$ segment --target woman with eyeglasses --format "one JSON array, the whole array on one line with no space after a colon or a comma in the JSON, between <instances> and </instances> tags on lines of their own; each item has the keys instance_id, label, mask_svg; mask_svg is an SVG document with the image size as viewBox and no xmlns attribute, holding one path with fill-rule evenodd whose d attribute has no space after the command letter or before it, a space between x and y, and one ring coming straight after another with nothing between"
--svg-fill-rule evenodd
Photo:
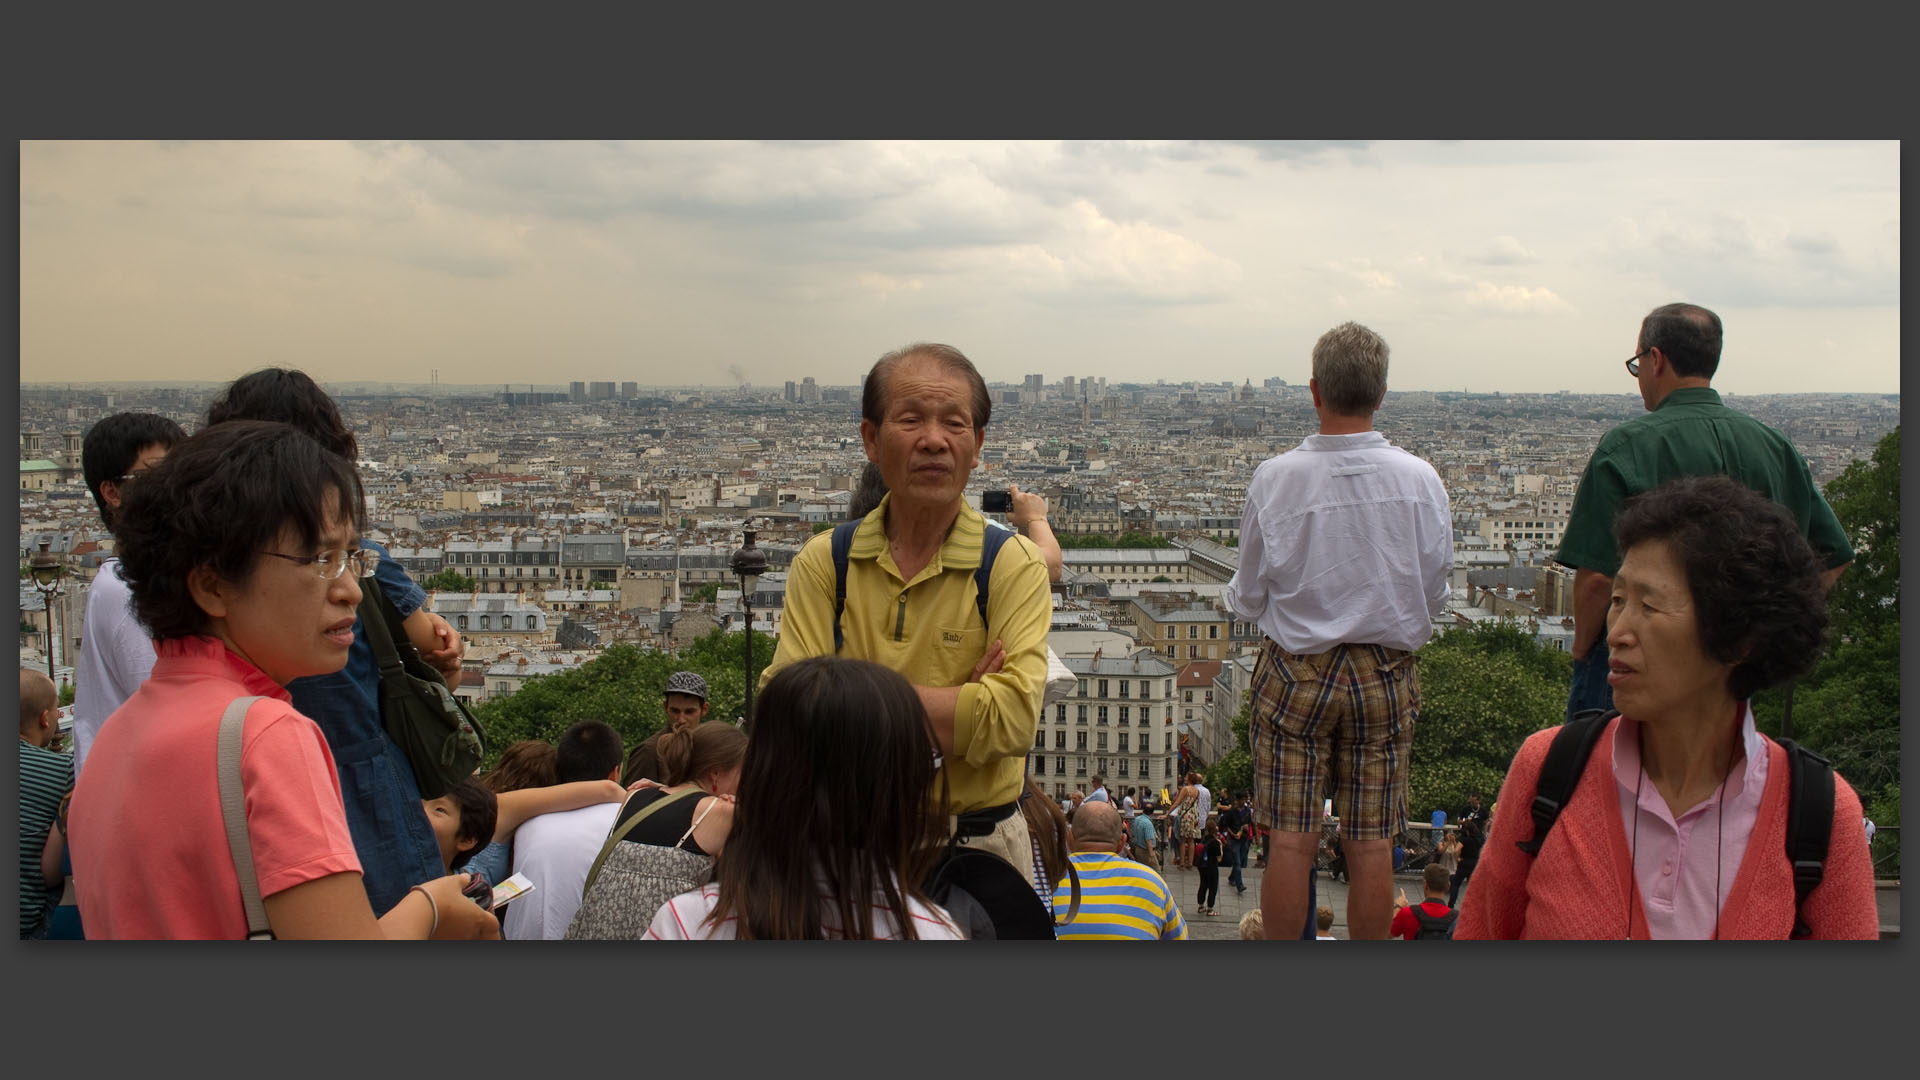
<instances>
[{"instance_id":1,"label":"woman with eyeglasses","mask_svg":"<svg viewBox=\"0 0 1920 1080\"><path fill-rule=\"evenodd\" d=\"M363 883L375 912L384 912L408 894L409 888L442 874L442 855L411 767L402 749L387 735L381 718L379 671L364 623L355 623L346 665L296 680L288 687L294 706L320 726L336 762L351 835L363 870ZM207 427L239 420L277 421L291 424L353 467L359 454L356 440L330 396L302 371L269 368L243 376L226 388L208 408ZM426 594L381 546L363 538L358 542L373 558L348 571L356 576L371 576L360 584L376 586L404 621L405 636L444 677L457 682L464 645L444 620L425 609Z\"/></svg>"},{"instance_id":2,"label":"woman with eyeglasses","mask_svg":"<svg viewBox=\"0 0 1920 1080\"><path fill-rule=\"evenodd\" d=\"M1606 631L1615 707L1546 837L1526 810L1495 816L1477 869L1461 894L1456 938L1787 939L1799 922L1811 938L1876 938L1879 923L1857 795L1835 775L1823 876L1801 904L1796 897L1796 865L1787 857L1791 769L1787 751L1756 730L1750 696L1805 672L1818 656L1827 616L1821 564L1787 510L1726 476L1677 479L1626 502L1613 525L1623 562L1614 578ZM1532 807L1556 727L1529 737L1506 776L1497 804ZM1461 858L1460 879L1467 880L1471 852Z\"/></svg>"},{"instance_id":3,"label":"woman with eyeglasses","mask_svg":"<svg viewBox=\"0 0 1920 1080\"><path fill-rule=\"evenodd\" d=\"M647 939L958 939L964 936L949 914L926 895L922 885L945 849L946 806L935 804L936 744L920 698L903 676L877 664L828 656L806 659L781 670L765 687L742 763L733 826L712 882L663 905L647 930Z\"/></svg>"},{"instance_id":4,"label":"woman with eyeglasses","mask_svg":"<svg viewBox=\"0 0 1920 1080\"><path fill-rule=\"evenodd\" d=\"M432 875L378 917L367 899L331 753L319 728L292 705L286 686L296 679L336 671L348 661L366 556L359 548L361 488L349 464L288 424L237 421L213 426L176 446L166 460L129 489L116 539L137 616L154 639L158 655L150 678L103 725L73 797L69 821L82 916L90 939L237 939L249 936L241 883L222 808L217 758L221 721L231 702L248 697L239 755L242 802L252 865L271 931L278 938L497 938L494 917L461 894L468 875Z\"/></svg>"}]
</instances>

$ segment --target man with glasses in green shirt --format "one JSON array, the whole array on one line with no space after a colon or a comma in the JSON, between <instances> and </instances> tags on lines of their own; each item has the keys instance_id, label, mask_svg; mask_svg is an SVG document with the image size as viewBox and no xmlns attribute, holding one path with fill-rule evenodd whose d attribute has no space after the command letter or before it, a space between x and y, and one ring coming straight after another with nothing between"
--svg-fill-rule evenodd
<instances>
[{"instance_id":1,"label":"man with glasses in green shirt","mask_svg":"<svg viewBox=\"0 0 1920 1080\"><path fill-rule=\"evenodd\" d=\"M1782 433L1725 406L1710 384L1721 356L1723 323L1711 310L1680 302L1657 308L1643 320L1633 357L1625 363L1650 414L1620 425L1602 438L1583 473L1556 561L1574 568L1574 672L1567 713L1612 706L1605 624L1612 582L1622 559L1613 541L1612 522L1623 501L1678 476L1727 474L1786 507L1828 567L1824 581L1829 587L1855 556L1845 533L1815 483L1805 459Z\"/></svg>"}]
</instances>

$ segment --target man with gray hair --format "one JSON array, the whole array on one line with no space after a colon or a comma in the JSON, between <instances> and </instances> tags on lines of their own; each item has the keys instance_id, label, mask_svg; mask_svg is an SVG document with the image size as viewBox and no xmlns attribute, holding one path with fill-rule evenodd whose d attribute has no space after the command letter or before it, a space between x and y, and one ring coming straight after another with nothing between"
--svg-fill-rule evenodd
<instances>
[{"instance_id":1,"label":"man with gray hair","mask_svg":"<svg viewBox=\"0 0 1920 1080\"><path fill-rule=\"evenodd\" d=\"M1226 592L1232 609L1264 631L1250 689L1255 819L1270 829L1272 861L1260 892L1267 936L1292 939L1309 918L1309 880L1321 825L1322 799L1330 796L1345 836L1350 879L1348 921L1351 939L1385 939L1392 914L1390 837L1404 829L1407 770L1419 694L1413 652L1427 641L1447 599L1453 535L1448 497L1432 465L1388 443L1372 426L1387 386L1388 347L1378 334L1351 321L1323 334L1312 350L1311 392L1320 432L1257 468L1250 482L1243 516L1239 566Z\"/></svg>"}]
</instances>

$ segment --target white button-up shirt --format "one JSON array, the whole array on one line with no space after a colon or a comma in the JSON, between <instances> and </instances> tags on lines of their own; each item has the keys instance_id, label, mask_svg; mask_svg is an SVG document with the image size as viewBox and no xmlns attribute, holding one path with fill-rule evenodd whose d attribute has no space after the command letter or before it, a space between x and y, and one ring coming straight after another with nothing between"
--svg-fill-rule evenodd
<instances>
[{"instance_id":1,"label":"white button-up shirt","mask_svg":"<svg viewBox=\"0 0 1920 1080\"><path fill-rule=\"evenodd\" d=\"M1241 529L1239 566L1226 592L1229 603L1240 616L1253 621L1282 648L1297 655L1322 652L1341 644L1372 644L1412 651L1431 636L1431 619L1445 610L1452 559L1452 522L1447 494L1433 466L1370 432L1310 436L1297 448L1261 463L1250 481Z\"/></svg>"}]
</instances>

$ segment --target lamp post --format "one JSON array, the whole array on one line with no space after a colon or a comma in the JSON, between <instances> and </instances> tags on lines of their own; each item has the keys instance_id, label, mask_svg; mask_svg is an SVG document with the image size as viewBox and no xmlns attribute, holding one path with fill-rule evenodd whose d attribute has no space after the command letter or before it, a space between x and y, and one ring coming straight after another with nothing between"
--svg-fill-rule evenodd
<instances>
[{"instance_id":1,"label":"lamp post","mask_svg":"<svg viewBox=\"0 0 1920 1080\"><path fill-rule=\"evenodd\" d=\"M745 528L743 546L732 554L730 564L732 571L740 578L742 586L742 598L746 619L743 651L746 679L742 729L750 733L752 721L753 669L752 646L752 612L751 597L759 576L769 567L766 553L755 545L755 529Z\"/></svg>"},{"instance_id":2,"label":"lamp post","mask_svg":"<svg viewBox=\"0 0 1920 1080\"><path fill-rule=\"evenodd\" d=\"M61 592L60 578L65 570L58 557L50 553L50 540L41 539L38 550L30 557L29 570L36 590L41 593L47 620L46 635L48 674L50 680L55 680L53 644L57 639L54 624L55 617L54 602Z\"/></svg>"}]
</instances>

